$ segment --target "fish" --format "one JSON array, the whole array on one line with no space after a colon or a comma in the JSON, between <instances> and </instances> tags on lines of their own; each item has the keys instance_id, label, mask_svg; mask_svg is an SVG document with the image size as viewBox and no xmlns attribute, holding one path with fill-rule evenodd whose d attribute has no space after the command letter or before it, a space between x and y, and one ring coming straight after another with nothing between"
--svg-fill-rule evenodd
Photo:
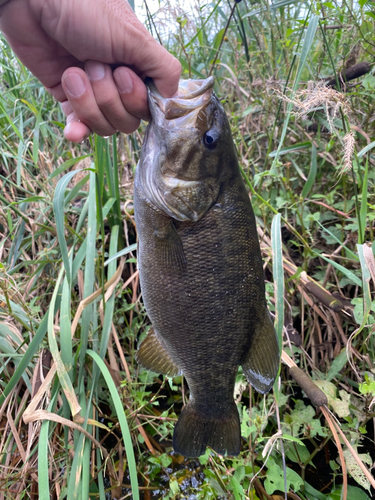
<instances>
[{"instance_id":1,"label":"fish","mask_svg":"<svg viewBox=\"0 0 375 500\"><path fill-rule=\"evenodd\" d=\"M189 387L189 401L180 414L173 433L173 448L176 453L188 457L200 457L208 446L220 455L237 456L241 448L240 418L234 399L234 388L239 365L252 386L263 395L272 388L279 369L280 351L276 334L266 303L263 265L253 210L241 174L229 123L221 103L213 91L214 79L210 77L204 80L180 80L177 96L163 99L152 82L148 83L148 97L151 119L146 131L134 183L134 209L138 238L137 258L142 296L147 313L152 325L145 339L140 343L136 356L138 363L145 368L171 377L183 374Z\"/></svg>"}]
</instances>

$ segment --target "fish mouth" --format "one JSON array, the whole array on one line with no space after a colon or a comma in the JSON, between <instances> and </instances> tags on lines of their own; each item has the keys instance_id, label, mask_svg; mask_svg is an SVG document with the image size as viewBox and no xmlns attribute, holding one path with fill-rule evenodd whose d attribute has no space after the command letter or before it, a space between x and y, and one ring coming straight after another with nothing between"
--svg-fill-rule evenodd
<instances>
[{"instance_id":1,"label":"fish mouth","mask_svg":"<svg viewBox=\"0 0 375 500\"><path fill-rule=\"evenodd\" d=\"M180 80L177 95L171 98L165 98L160 95L152 81L147 83L148 88L149 102L152 118L158 122L166 120L168 121L180 119L178 125L187 125L187 122L194 122L198 114L209 102L213 93L214 79L212 76L204 80Z\"/></svg>"}]
</instances>

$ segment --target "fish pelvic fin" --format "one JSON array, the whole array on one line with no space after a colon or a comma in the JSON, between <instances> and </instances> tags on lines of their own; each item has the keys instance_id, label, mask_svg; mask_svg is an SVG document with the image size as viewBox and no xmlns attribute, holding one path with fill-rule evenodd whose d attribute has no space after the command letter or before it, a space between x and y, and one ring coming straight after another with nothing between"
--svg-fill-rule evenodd
<instances>
[{"instance_id":1,"label":"fish pelvic fin","mask_svg":"<svg viewBox=\"0 0 375 500\"><path fill-rule=\"evenodd\" d=\"M173 447L175 452L186 457L198 457L205 453L207 446L211 447L217 453L223 455L235 456L240 453L241 439L240 422L237 408L233 400L231 403L224 408L220 408L215 414L211 409L209 416L205 411L200 410L198 406L193 402L189 402L180 415L173 434Z\"/></svg>"},{"instance_id":2,"label":"fish pelvic fin","mask_svg":"<svg viewBox=\"0 0 375 500\"><path fill-rule=\"evenodd\" d=\"M280 351L276 334L271 318L267 312L263 322L257 328L253 336L250 349L242 365L244 373L249 383L259 392L263 394L269 391L272 387L278 372L280 360Z\"/></svg>"},{"instance_id":3,"label":"fish pelvic fin","mask_svg":"<svg viewBox=\"0 0 375 500\"><path fill-rule=\"evenodd\" d=\"M145 339L141 343L136 355L136 359L140 365L147 369L157 373L160 373L171 377L179 375L181 371L157 336L153 327L151 327Z\"/></svg>"}]
</instances>

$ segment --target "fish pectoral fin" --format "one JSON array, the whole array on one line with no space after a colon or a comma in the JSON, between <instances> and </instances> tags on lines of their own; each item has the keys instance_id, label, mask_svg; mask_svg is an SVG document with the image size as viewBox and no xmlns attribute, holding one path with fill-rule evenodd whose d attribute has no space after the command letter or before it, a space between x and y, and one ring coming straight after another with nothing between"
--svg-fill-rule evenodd
<instances>
[{"instance_id":1,"label":"fish pectoral fin","mask_svg":"<svg viewBox=\"0 0 375 500\"><path fill-rule=\"evenodd\" d=\"M181 370L173 360L168 352L157 336L153 327L151 327L146 337L142 342L136 353L136 360L145 368L154 372L163 374L171 377L181 374Z\"/></svg>"},{"instance_id":2,"label":"fish pectoral fin","mask_svg":"<svg viewBox=\"0 0 375 500\"><path fill-rule=\"evenodd\" d=\"M257 391L263 394L269 391L272 387L278 372L280 360L280 352L276 333L270 317L267 311L264 321L260 323L253 335L250 349L242 365L243 370L248 381Z\"/></svg>"},{"instance_id":3,"label":"fish pectoral fin","mask_svg":"<svg viewBox=\"0 0 375 500\"><path fill-rule=\"evenodd\" d=\"M186 259L181 239L172 221L170 221L169 224L161 228L155 229L154 234L156 251L158 252L162 262L169 268L184 271L186 267Z\"/></svg>"}]
</instances>

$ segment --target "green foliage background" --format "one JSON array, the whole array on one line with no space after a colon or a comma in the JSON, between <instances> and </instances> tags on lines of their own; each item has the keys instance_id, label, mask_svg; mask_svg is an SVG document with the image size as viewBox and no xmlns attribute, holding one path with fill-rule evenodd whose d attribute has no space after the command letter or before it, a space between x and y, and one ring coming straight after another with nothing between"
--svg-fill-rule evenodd
<instances>
[{"instance_id":1,"label":"green foliage background","mask_svg":"<svg viewBox=\"0 0 375 500\"><path fill-rule=\"evenodd\" d=\"M0 498L80 499L95 498L210 498L260 499L288 493L289 498L337 500L343 495L352 500L372 498L374 491L345 446L344 453L351 479L347 488L342 487L342 469L329 426L282 367L275 393L262 397L252 391L239 372L235 393L242 421L243 451L236 459L223 458L209 451L196 462L171 454L171 436L178 413L187 396L182 376L169 380L140 369L133 358L138 339L143 338L149 325L140 297L135 250L136 235L132 203L132 182L146 125L132 136L92 137L81 146L71 146L62 137L64 118L58 105L15 58L4 39L0 40L0 87ZM232 3L222 0L187 7L163 1L156 15L141 11L149 30L182 62L184 78L215 76L215 89L228 113L243 173L258 220L267 284L267 298L286 352L324 391L345 435L367 468L374 460L374 435L369 424L374 417L374 288L375 278L374 243L375 85L375 3L367 0L335 2L266 1ZM359 62L369 63L369 72L340 89L340 93L313 100L330 80ZM329 480L324 484L313 473L325 452ZM30 401L39 392L41 399L31 408Z\"/></svg>"}]
</instances>

